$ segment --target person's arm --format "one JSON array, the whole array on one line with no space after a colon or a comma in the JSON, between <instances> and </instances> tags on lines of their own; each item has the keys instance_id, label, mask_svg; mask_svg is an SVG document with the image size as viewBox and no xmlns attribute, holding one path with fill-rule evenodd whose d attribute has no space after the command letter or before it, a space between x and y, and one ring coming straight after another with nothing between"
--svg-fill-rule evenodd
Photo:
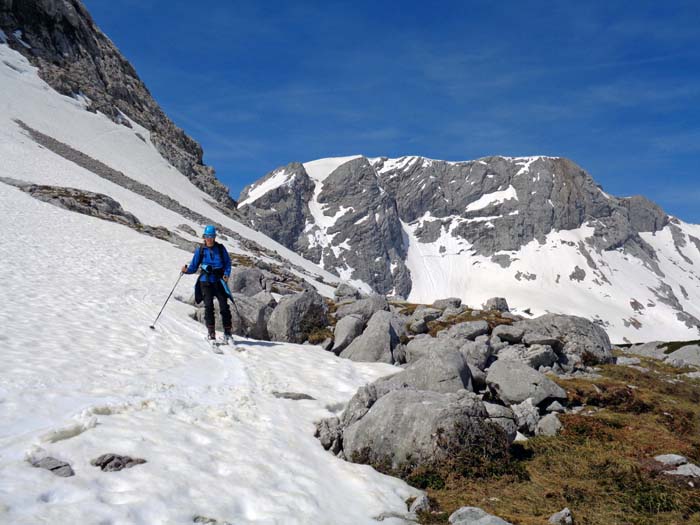
<instances>
[{"instance_id":1,"label":"person's arm","mask_svg":"<svg viewBox=\"0 0 700 525\"><path fill-rule=\"evenodd\" d=\"M232 264L231 261L230 256L225 246L224 246L222 252L223 250L224 262L223 260L224 266L224 280L228 280L229 276L230 276Z\"/></svg>"},{"instance_id":2,"label":"person's arm","mask_svg":"<svg viewBox=\"0 0 700 525\"><path fill-rule=\"evenodd\" d=\"M200 257L202 250L198 248L195 252L189 266L183 266L182 273L190 274L195 273L201 262Z\"/></svg>"}]
</instances>

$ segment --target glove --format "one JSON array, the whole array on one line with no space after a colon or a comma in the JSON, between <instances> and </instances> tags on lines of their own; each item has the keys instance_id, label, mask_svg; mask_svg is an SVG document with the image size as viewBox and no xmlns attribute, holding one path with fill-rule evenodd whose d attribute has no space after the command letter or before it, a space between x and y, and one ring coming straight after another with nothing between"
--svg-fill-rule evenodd
<instances>
[{"instance_id":1,"label":"glove","mask_svg":"<svg viewBox=\"0 0 700 525\"><path fill-rule=\"evenodd\" d=\"M187 273L187 271L188 265L184 265L181 270L181 273Z\"/></svg>"}]
</instances>

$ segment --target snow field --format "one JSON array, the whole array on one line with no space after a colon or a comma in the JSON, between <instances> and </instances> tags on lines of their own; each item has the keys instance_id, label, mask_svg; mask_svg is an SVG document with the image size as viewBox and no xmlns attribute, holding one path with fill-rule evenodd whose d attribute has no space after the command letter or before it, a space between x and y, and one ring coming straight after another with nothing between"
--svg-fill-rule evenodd
<instances>
[{"instance_id":1,"label":"snow field","mask_svg":"<svg viewBox=\"0 0 700 525\"><path fill-rule=\"evenodd\" d=\"M239 340L241 353L227 347L225 356L214 355L203 338L203 328L187 316L192 308L171 299L154 331L148 328L177 278L177 265L190 254L127 228L67 211L38 201L12 187L0 184L0 256L5 263L0 270L7 297L0 307L0 340L3 364L0 379L0 523L62 522L128 524L190 523L196 514L239 523L373 523L372 517L388 511L405 512L404 500L416 492L401 481L378 474L369 467L343 462L324 450L313 436L314 421L338 411L360 385L396 370L389 365L353 363L311 346ZM144 458L148 463L116 473L103 473L88 462L107 451ZM63 479L29 465L26 460L50 455L71 463L77 476ZM304 392L317 400L295 401L274 398L272 391ZM193 284L191 276L184 276L175 294L184 292Z\"/></svg>"}]
</instances>

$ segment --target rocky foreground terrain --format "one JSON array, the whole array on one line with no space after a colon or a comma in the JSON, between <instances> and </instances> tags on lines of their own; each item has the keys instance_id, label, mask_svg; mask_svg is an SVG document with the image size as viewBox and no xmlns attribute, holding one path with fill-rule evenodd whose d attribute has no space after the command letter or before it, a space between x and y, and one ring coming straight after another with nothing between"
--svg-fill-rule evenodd
<instances>
[{"instance_id":1,"label":"rocky foreground terrain","mask_svg":"<svg viewBox=\"0 0 700 525\"><path fill-rule=\"evenodd\" d=\"M477 309L451 297L426 306L399 302L378 295L364 296L348 285L337 287L335 300L325 300L313 290L281 296L271 293L275 283L259 270L238 268L232 274L234 326L238 334L275 341L317 343L340 358L397 365L397 372L360 388L339 416L318 421L316 435L326 450L348 461L370 464L382 472L405 479L414 486L428 490L428 496L409 502L409 515L424 523L443 522L462 524L506 523L478 508L453 509L457 501L474 502L474 496L497 486L500 492L543 482L549 488L551 501L529 510L538 516L557 503L566 508L549 523L572 523L572 507L581 523L610 523L613 515L623 523L645 523L643 516L664 516L673 524L700 511L700 469L692 462L700 460L700 411L695 404L700 398L700 341L670 344L661 342L613 348L603 328L581 317L548 314L530 320L510 313L505 298L493 298ZM506 508L516 523L543 523L524 520L514 500L499 506L499 497L485 499L488 508ZM564 474L547 462L578 463L582 471ZM534 481L532 471L544 466L559 478ZM600 491L610 483L620 483L613 497ZM203 319L201 308L192 316Z\"/></svg>"}]
</instances>

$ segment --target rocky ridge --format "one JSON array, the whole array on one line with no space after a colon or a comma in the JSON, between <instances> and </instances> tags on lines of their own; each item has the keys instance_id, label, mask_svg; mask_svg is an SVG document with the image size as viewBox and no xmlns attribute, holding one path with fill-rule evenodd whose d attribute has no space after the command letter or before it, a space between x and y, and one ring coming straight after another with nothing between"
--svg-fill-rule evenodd
<instances>
[{"instance_id":1,"label":"rocky ridge","mask_svg":"<svg viewBox=\"0 0 700 525\"><path fill-rule=\"evenodd\" d=\"M240 209L258 230L363 289L420 301L437 299L436 293L465 294L470 282L458 275L457 267L468 274L491 268L506 280L502 287L523 290L542 287L538 282L552 280L551 289L591 297L593 302L604 301L619 289L619 255L626 262L637 261L643 271L629 265L640 291L633 296L613 300L622 319L598 319L605 326L620 325L619 332L628 334L644 327L645 309L669 308L683 330L700 332L700 313L692 305L692 297L700 297L696 264L700 262L700 234L694 226L682 223L642 196L619 198L606 194L583 169L568 159L548 157L491 157L465 162L438 161L420 157L370 158L360 157L325 159L304 164L294 163L275 170L241 192ZM681 265L684 275L679 286L668 274L667 264ZM544 268L534 259L541 251L554 260ZM660 247L656 238L670 239L670 246ZM593 312L580 312L593 317Z\"/></svg>"},{"instance_id":2,"label":"rocky ridge","mask_svg":"<svg viewBox=\"0 0 700 525\"><path fill-rule=\"evenodd\" d=\"M39 71L39 76L59 93L84 100L88 111L102 113L118 124L132 128L131 120L146 129L151 134L148 138L167 161L231 213L235 210L235 202L230 196L227 188L216 178L213 168L204 165L202 147L187 135L168 118L154 99L132 66L111 41L96 25L84 5L78 0L3 0L0 4L0 43L7 43L15 50L23 54Z\"/></svg>"}]
</instances>

